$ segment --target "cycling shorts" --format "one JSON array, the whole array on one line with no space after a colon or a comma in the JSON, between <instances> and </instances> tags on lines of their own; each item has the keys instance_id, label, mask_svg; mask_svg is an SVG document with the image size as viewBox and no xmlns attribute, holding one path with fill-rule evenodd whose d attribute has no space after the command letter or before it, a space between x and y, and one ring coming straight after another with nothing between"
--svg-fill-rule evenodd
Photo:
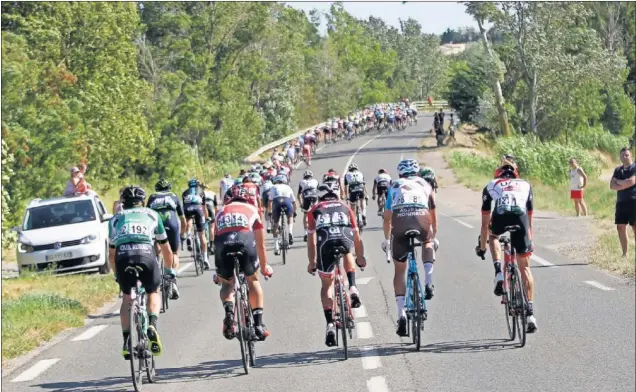
<instances>
[{"instance_id":1,"label":"cycling shorts","mask_svg":"<svg viewBox=\"0 0 636 392\"><path fill-rule=\"evenodd\" d=\"M268 189L267 191L263 191L261 194L261 198L263 206L266 208L267 208L269 202L270 192Z\"/></svg>"},{"instance_id":2,"label":"cycling shorts","mask_svg":"<svg viewBox=\"0 0 636 392\"><path fill-rule=\"evenodd\" d=\"M517 254L522 256L529 255L532 251L531 232L529 226L529 219L527 214L520 215L512 213L507 213L499 214L493 212L489 228L492 235L499 236L505 233L505 227L518 225L521 229L510 233L511 246L514 248Z\"/></svg>"},{"instance_id":3,"label":"cycling shorts","mask_svg":"<svg viewBox=\"0 0 636 392\"><path fill-rule=\"evenodd\" d=\"M292 217L294 212L292 199L288 197L278 197L273 200L272 207L272 216L273 222L278 222L282 214L282 212L284 209L288 217Z\"/></svg>"},{"instance_id":4,"label":"cycling shorts","mask_svg":"<svg viewBox=\"0 0 636 392\"><path fill-rule=\"evenodd\" d=\"M364 186L363 184L359 184L351 185L350 183L349 188L349 201L353 203L356 202L361 199L364 199L365 195L365 191Z\"/></svg>"},{"instance_id":5,"label":"cycling shorts","mask_svg":"<svg viewBox=\"0 0 636 392\"><path fill-rule=\"evenodd\" d=\"M303 211L308 212L311 208L317 201L317 195L313 195L309 194L311 195L303 196L303 202L302 207L301 207Z\"/></svg>"},{"instance_id":6,"label":"cycling shorts","mask_svg":"<svg viewBox=\"0 0 636 392\"><path fill-rule=\"evenodd\" d=\"M195 224L197 232L203 232L204 230L205 216L204 211L202 205L197 205L193 204L184 206L185 212L184 210L186 220L194 219Z\"/></svg>"},{"instance_id":7,"label":"cycling shorts","mask_svg":"<svg viewBox=\"0 0 636 392\"><path fill-rule=\"evenodd\" d=\"M388 123L391 124L393 124L395 120L395 118L393 117L389 117L388 119Z\"/></svg>"},{"instance_id":8,"label":"cycling shorts","mask_svg":"<svg viewBox=\"0 0 636 392\"><path fill-rule=\"evenodd\" d=\"M228 232L214 238L215 250L215 259L216 273L222 278L229 281L234 275L234 259L228 256L228 253L240 251L244 254L239 260L239 269L247 276L251 276L255 274L259 267L258 257L256 249L256 244L253 232Z\"/></svg>"},{"instance_id":9,"label":"cycling shorts","mask_svg":"<svg viewBox=\"0 0 636 392\"><path fill-rule=\"evenodd\" d=\"M173 253L177 253L179 249L180 243L180 223L176 211L165 209L163 210L155 210L161 218L167 235L170 248Z\"/></svg>"},{"instance_id":10,"label":"cycling shorts","mask_svg":"<svg viewBox=\"0 0 636 392\"><path fill-rule=\"evenodd\" d=\"M388 184L377 184L376 187L376 195L379 196L383 195L386 197L388 194L388 186L385 186Z\"/></svg>"},{"instance_id":11,"label":"cycling shorts","mask_svg":"<svg viewBox=\"0 0 636 392\"><path fill-rule=\"evenodd\" d=\"M416 239L423 244L430 242L432 239L432 229L430 212L426 209L414 207L406 207L393 210L392 217L391 247L392 257L395 261L404 262L408 259L409 245L409 239L404 234L409 230L417 230L421 233ZM431 260L422 260L426 262Z\"/></svg>"},{"instance_id":12,"label":"cycling shorts","mask_svg":"<svg viewBox=\"0 0 636 392\"><path fill-rule=\"evenodd\" d=\"M122 292L128 296L131 292L131 288L136 286L137 279L134 273L125 271L129 267L137 268L139 275L139 280L147 293L153 293L157 291L160 285L162 272L156 256L154 245L148 244L136 244L130 243L121 245L115 249L115 269L119 285Z\"/></svg>"},{"instance_id":13,"label":"cycling shorts","mask_svg":"<svg viewBox=\"0 0 636 392\"><path fill-rule=\"evenodd\" d=\"M316 231L317 237L317 270L320 276L326 278L334 275L336 264L340 261L334 256L333 251L335 247L340 246L345 249L345 254L350 254L354 247L354 230L350 227L335 226L331 227L320 228Z\"/></svg>"}]
</instances>

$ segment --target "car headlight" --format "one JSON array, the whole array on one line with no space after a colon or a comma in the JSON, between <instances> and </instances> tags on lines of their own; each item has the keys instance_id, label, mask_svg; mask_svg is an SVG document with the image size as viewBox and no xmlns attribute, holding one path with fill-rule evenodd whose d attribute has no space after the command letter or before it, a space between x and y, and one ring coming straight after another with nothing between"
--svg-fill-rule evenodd
<instances>
[{"instance_id":1,"label":"car headlight","mask_svg":"<svg viewBox=\"0 0 636 392\"><path fill-rule=\"evenodd\" d=\"M21 253L29 253L34 251L34 249L31 245L23 243L19 243L18 246L18 251Z\"/></svg>"},{"instance_id":2,"label":"car headlight","mask_svg":"<svg viewBox=\"0 0 636 392\"><path fill-rule=\"evenodd\" d=\"M98 236L94 234L92 234L82 238L83 239L79 242L82 244L85 244L93 242L97 240L98 238Z\"/></svg>"}]
</instances>

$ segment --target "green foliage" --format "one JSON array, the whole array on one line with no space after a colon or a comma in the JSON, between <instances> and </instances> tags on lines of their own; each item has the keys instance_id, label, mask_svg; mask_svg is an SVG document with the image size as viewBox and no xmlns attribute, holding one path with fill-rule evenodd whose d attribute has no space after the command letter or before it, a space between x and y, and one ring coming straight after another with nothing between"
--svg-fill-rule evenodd
<instances>
[{"instance_id":1,"label":"green foliage","mask_svg":"<svg viewBox=\"0 0 636 392\"><path fill-rule=\"evenodd\" d=\"M569 141L587 150L597 150L605 152L613 156L617 156L621 148L625 147L629 145L629 138L626 136L616 136L601 127L586 128L573 132ZM565 143L564 139L559 141Z\"/></svg>"}]
</instances>

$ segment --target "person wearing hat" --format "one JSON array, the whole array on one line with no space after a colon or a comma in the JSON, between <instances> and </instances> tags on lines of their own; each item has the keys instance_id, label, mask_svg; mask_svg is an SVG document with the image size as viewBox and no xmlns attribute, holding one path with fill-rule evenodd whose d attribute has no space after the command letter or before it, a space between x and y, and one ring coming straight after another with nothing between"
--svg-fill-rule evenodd
<instances>
[{"instance_id":1,"label":"person wearing hat","mask_svg":"<svg viewBox=\"0 0 636 392\"><path fill-rule=\"evenodd\" d=\"M70 178L67 182L66 187L64 192L64 196L73 196L75 193L76 186L77 186L80 180L80 171L78 167L72 167L71 170L71 176Z\"/></svg>"}]
</instances>

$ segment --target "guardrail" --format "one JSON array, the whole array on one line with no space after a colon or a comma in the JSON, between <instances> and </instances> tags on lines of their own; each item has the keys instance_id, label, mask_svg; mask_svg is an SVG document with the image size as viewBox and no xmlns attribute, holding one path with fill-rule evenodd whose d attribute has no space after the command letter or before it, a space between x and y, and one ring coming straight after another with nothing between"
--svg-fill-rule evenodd
<instances>
[{"instance_id":1,"label":"guardrail","mask_svg":"<svg viewBox=\"0 0 636 392\"><path fill-rule=\"evenodd\" d=\"M272 142L260 148L248 156L249 157L244 158L244 162L249 163L247 164L255 163L260 155L269 150L273 148L284 144L289 141L294 139L310 130L315 128L324 126L326 123L325 122L304 129ZM433 101L432 107L436 109L448 107L448 101ZM417 102L412 102L411 104L415 105L417 109L424 108L431 108L427 101L419 101Z\"/></svg>"}]
</instances>

